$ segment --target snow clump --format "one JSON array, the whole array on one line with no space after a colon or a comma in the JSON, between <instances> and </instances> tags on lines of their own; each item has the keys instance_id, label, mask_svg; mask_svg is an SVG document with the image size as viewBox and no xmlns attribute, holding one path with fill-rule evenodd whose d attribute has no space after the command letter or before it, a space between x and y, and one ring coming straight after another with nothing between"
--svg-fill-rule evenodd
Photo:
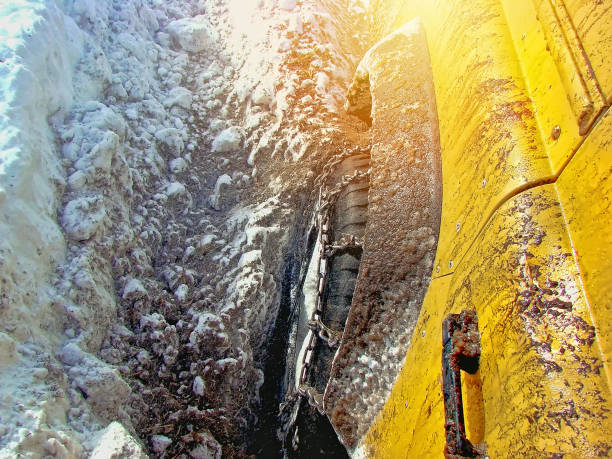
<instances>
[{"instance_id":1,"label":"snow clump","mask_svg":"<svg viewBox=\"0 0 612 459\"><path fill-rule=\"evenodd\" d=\"M235 151L239 149L243 140L245 133L243 129L236 126L232 126L220 132L213 141L212 146L212 152L226 152Z\"/></svg>"},{"instance_id":2,"label":"snow clump","mask_svg":"<svg viewBox=\"0 0 612 459\"><path fill-rule=\"evenodd\" d=\"M216 40L215 34L211 27L207 17L203 15L199 15L192 18L186 18L174 21L169 24L166 29L171 36L181 47L187 51L196 53L203 51L212 46Z\"/></svg>"},{"instance_id":3,"label":"snow clump","mask_svg":"<svg viewBox=\"0 0 612 459\"><path fill-rule=\"evenodd\" d=\"M104 207L102 198L98 196L92 197L82 197L72 200L66 205L62 219L63 226L69 236L73 239L79 241L83 241L91 238L103 222L106 216L106 211Z\"/></svg>"}]
</instances>

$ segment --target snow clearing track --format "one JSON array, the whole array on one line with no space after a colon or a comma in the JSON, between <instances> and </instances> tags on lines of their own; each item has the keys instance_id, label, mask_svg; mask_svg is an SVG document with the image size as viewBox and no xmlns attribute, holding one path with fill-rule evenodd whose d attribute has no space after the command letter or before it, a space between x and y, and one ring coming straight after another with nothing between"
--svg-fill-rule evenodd
<instances>
[{"instance_id":1,"label":"snow clearing track","mask_svg":"<svg viewBox=\"0 0 612 459\"><path fill-rule=\"evenodd\" d=\"M360 143L367 127L342 115L344 92L366 44L357 25L366 15L353 1L238 0L216 1L141 0L111 1L25 0L0 4L0 337L0 457L148 457L240 457L253 448L252 435L263 401L260 395L269 343L281 303L280 283L286 270L285 259L297 228L308 219L314 180L329 157L349 144Z\"/></svg>"}]
</instances>

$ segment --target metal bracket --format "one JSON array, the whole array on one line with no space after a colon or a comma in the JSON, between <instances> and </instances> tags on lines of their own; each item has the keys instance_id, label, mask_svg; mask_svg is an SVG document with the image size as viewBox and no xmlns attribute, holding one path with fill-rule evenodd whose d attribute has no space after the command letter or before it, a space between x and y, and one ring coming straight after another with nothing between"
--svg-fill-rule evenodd
<instances>
[{"instance_id":1,"label":"metal bracket","mask_svg":"<svg viewBox=\"0 0 612 459\"><path fill-rule=\"evenodd\" d=\"M326 326L321 320L320 315L319 317L316 313L313 319L309 320L308 325L309 329L318 335L317 336L327 343L329 347L334 348L338 346L341 340L342 336L342 332L334 330Z\"/></svg>"},{"instance_id":2,"label":"metal bracket","mask_svg":"<svg viewBox=\"0 0 612 459\"><path fill-rule=\"evenodd\" d=\"M442 359L443 393L444 398L445 416L446 445L444 451L445 457L478 457L479 453L466 436L461 385L461 369L473 375L479 369L480 349L480 335L478 329L478 320L475 310L465 310L458 314L449 314L442 323L442 342L443 346Z\"/></svg>"}]
</instances>

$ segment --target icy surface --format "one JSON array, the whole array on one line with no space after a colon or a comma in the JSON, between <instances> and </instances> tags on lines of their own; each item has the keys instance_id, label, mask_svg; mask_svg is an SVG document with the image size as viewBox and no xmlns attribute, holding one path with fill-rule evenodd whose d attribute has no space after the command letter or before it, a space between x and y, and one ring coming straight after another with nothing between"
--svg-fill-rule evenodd
<instances>
[{"instance_id":1,"label":"icy surface","mask_svg":"<svg viewBox=\"0 0 612 459\"><path fill-rule=\"evenodd\" d=\"M216 39L206 16L201 15L191 18L185 18L171 22L166 29L171 36L176 40L183 49L192 52L198 52L203 51L210 47L215 43Z\"/></svg>"},{"instance_id":2,"label":"icy surface","mask_svg":"<svg viewBox=\"0 0 612 459\"><path fill-rule=\"evenodd\" d=\"M228 152L238 150L243 139L244 135L244 131L240 128L233 126L218 133L216 138L213 140L212 147L213 152Z\"/></svg>"}]
</instances>

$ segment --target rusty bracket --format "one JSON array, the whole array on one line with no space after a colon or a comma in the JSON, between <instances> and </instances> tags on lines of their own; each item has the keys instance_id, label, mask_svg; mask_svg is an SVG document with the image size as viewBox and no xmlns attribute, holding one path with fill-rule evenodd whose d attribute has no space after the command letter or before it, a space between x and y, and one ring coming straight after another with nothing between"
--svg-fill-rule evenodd
<instances>
[{"instance_id":1,"label":"rusty bracket","mask_svg":"<svg viewBox=\"0 0 612 459\"><path fill-rule=\"evenodd\" d=\"M334 348L338 346L342 337L342 332L334 330L326 326L321 320L320 316L315 314L314 318L308 321L308 327L320 338L327 343L329 347Z\"/></svg>"},{"instance_id":2,"label":"rusty bracket","mask_svg":"<svg viewBox=\"0 0 612 459\"><path fill-rule=\"evenodd\" d=\"M443 391L445 414L446 445L444 451L445 457L478 457L479 453L466 436L461 385L461 370L473 375L479 369L480 349L480 334L478 330L478 320L475 310L465 310L458 314L449 314L442 323L442 363Z\"/></svg>"}]
</instances>

